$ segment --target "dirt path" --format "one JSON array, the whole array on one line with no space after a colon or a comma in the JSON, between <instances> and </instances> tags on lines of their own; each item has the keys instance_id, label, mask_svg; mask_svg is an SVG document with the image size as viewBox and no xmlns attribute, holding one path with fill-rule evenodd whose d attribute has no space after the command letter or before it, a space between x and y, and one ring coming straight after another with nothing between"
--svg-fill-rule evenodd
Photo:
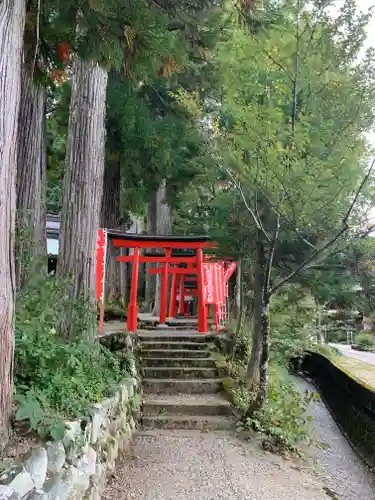
<instances>
[{"instance_id":1,"label":"dirt path","mask_svg":"<svg viewBox=\"0 0 375 500\"><path fill-rule=\"evenodd\" d=\"M312 475L293 467L293 462L288 462L255 446L241 442L235 438L211 433L200 433L196 431L156 431L138 436L134 442L132 452L117 469L112 483L105 492L103 498L107 500L327 500L328 498L318 480Z\"/></svg>"}]
</instances>

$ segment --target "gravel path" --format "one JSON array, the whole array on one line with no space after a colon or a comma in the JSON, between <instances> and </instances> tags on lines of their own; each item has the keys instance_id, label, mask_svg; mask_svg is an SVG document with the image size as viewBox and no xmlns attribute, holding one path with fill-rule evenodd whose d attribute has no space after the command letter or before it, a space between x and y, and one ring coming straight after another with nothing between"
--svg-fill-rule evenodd
<instances>
[{"instance_id":1,"label":"gravel path","mask_svg":"<svg viewBox=\"0 0 375 500\"><path fill-rule=\"evenodd\" d=\"M307 413L312 416L312 433L315 440L324 446L310 450L318 466L317 473L324 485L328 486L331 491L334 492L339 500L370 500L375 499L375 480L374 476L363 463L351 447L348 442L339 429L323 402L319 401L312 404ZM303 391L307 390L316 392L315 387L300 377L295 377L295 382Z\"/></svg>"},{"instance_id":2,"label":"gravel path","mask_svg":"<svg viewBox=\"0 0 375 500\"><path fill-rule=\"evenodd\" d=\"M310 474L293 467L293 462L288 462L274 455L267 453L252 445L243 443L235 438L211 433L201 433L194 431L160 431L141 435L134 442L132 452L118 468L111 484L102 497L107 500L327 500L328 498L318 480Z\"/></svg>"},{"instance_id":3,"label":"gravel path","mask_svg":"<svg viewBox=\"0 0 375 500\"><path fill-rule=\"evenodd\" d=\"M245 443L231 436L217 433L200 433L196 431L151 431L142 433L135 439L130 453L119 463L111 482L102 496L106 500L330 500L375 500L375 484L374 477L357 456L341 433L323 403L315 402L307 412L312 416L312 432L315 440L323 445L317 448L312 446L308 451L316 465L309 468L306 464L302 466L262 450L254 443ZM314 387L299 377L294 378L301 390L315 391Z\"/></svg>"}]
</instances>

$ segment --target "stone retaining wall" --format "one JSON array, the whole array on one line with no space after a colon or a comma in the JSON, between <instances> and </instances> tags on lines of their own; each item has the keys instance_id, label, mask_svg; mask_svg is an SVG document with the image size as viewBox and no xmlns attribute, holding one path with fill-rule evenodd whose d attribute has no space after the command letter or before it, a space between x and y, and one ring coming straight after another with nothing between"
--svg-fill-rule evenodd
<instances>
[{"instance_id":1,"label":"stone retaining wall","mask_svg":"<svg viewBox=\"0 0 375 500\"><path fill-rule=\"evenodd\" d=\"M118 455L127 451L134 431L140 405L140 385L137 376L126 380L120 385L113 396L104 400L99 404L93 404L86 419L66 423L67 430L62 441L48 442L34 448L15 465L0 475L0 500L54 500L81 499L98 500L104 489L108 473L114 469Z\"/></svg>"}]
</instances>

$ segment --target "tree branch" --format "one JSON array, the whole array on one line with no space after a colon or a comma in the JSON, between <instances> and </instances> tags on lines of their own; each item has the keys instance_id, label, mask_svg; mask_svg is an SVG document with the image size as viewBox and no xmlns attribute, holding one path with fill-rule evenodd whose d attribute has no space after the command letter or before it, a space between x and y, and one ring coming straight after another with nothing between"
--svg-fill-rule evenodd
<instances>
[{"instance_id":1,"label":"tree branch","mask_svg":"<svg viewBox=\"0 0 375 500\"><path fill-rule=\"evenodd\" d=\"M343 220L343 224L347 224L347 222L357 200L362 189L368 180L373 170L375 163L375 157L372 161L367 173L363 179L359 187L356 192L355 196Z\"/></svg>"},{"instance_id":2,"label":"tree branch","mask_svg":"<svg viewBox=\"0 0 375 500\"><path fill-rule=\"evenodd\" d=\"M303 269L319 255L336 242L340 237L343 234L349 229L348 221L351 213L353 209L361 191L363 187L369 178L371 174L375 164L375 158L374 158L368 171L364 177L362 181L357 190L353 200L348 209L342 221L343 226L339 232L334 236L325 244L319 249L312 253L312 255L299 265L295 270L288 274L285 278L281 280L269 291L269 296L276 292L279 288L289 281Z\"/></svg>"},{"instance_id":3,"label":"tree branch","mask_svg":"<svg viewBox=\"0 0 375 500\"><path fill-rule=\"evenodd\" d=\"M277 217L275 230L274 235L271 246L268 260L266 268L264 287L263 292L264 296L269 296L270 294L270 290L269 292L271 274L276 246L278 239L280 231L280 216L278 215Z\"/></svg>"},{"instance_id":4,"label":"tree branch","mask_svg":"<svg viewBox=\"0 0 375 500\"><path fill-rule=\"evenodd\" d=\"M267 241L270 242L270 239L265 230L260 220L247 202L246 197L238 181L237 181L232 173L228 168L223 165L222 166L221 168L225 171L232 181L235 186L238 190L240 194L246 209L250 214L251 215L258 230L259 230L263 233L266 238Z\"/></svg>"}]
</instances>

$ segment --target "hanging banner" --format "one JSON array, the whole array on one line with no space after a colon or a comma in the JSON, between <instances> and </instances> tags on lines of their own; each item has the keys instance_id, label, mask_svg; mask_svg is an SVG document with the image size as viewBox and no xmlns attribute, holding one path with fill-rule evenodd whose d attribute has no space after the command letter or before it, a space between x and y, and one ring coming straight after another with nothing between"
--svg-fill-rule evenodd
<instances>
[{"instance_id":1,"label":"hanging banner","mask_svg":"<svg viewBox=\"0 0 375 500\"><path fill-rule=\"evenodd\" d=\"M237 262L233 262L235 263L230 263L227 267L225 271L225 278L227 282L229 279L232 275L236 269L238 264Z\"/></svg>"},{"instance_id":2,"label":"hanging banner","mask_svg":"<svg viewBox=\"0 0 375 500\"><path fill-rule=\"evenodd\" d=\"M104 229L99 229L97 236L96 259L96 299L104 305L105 281L106 265L107 243L107 231Z\"/></svg>"},{"instance_id":3,"label":"hanging banner","mask_svg":"<svg viewBox=\"0 0 375 500\"><path fill-rule=\"evenodd\" d=\"M213 265L208 263L204 263L203 267L204 275L204 300L206 304L214 304L215 302L214 291L214 282L213 269Z\"/></svg>"}]
</instances>

